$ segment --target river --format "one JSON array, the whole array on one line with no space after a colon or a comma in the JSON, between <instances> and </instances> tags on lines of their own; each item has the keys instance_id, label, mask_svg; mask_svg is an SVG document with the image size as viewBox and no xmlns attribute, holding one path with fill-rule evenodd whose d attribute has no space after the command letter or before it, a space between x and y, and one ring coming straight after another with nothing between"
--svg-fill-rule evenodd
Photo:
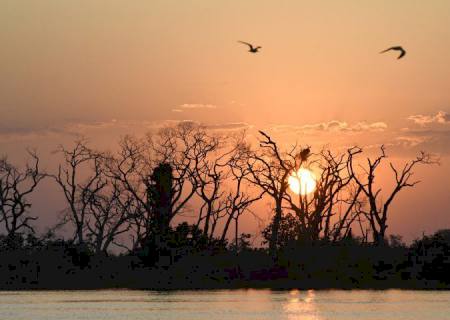
<instances>
[{"instance_id":1,"label":"river","mask_svg":"<svg viewBox=\"0 0 450 320\"><path fill-rule=\"evenodd\" d=\"M381 291L339 290L313 291L228 290L216 291L182 291L164 292L121 290L98 290L96 291L20 291L0 292L0 320L67 320L84 319L95 320L99 319L116 320L146 320L157 319L166 320L185 319L189 320L254 319L293 319L306 320L319 319L371 320L375 319L392 320L410 319L425 320L450 319L450 291L409 291L393 290Z\"/></svg>"}]
</instances>

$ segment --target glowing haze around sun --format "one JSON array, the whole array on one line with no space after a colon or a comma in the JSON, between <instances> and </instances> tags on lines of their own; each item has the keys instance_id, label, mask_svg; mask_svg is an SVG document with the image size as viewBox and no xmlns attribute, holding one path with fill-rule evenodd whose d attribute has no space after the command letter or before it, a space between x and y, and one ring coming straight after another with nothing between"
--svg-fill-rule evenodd
<instances>
[{"instance_id":1,"label":"glowing haze around sun","mask_svg":"<svg viewBox=\"0 0 450 320\"><path fill-rule=\"evenodd\" d=\"M296 194L306 195L314 191L316 187L316 178L313 172L309 170L304 168L300 168L297 172L293 172L288 179L288 183L291 190L293 192Z\"/></svg>"}]
</instances>

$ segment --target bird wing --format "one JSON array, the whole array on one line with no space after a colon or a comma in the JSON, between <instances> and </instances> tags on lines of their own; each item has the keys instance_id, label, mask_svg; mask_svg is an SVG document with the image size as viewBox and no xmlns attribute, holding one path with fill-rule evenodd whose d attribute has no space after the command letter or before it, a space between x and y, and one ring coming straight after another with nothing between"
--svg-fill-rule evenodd
<instances>
[{"instance_id":1,"label":"bird wing","mask_svg":"<svg viewBox=\"0 0 450 320\"><path fill-rule=\"evenodd\" d=\"M391 50L395 50L395 47L391 47L389 48L384 50L379 53L384 53Z\"/></svg>"},{"instance_id":2,"label":"bird wing","mask_svg":"<svg viewBox=\"0 0 450 320\"><path fill-rule=\"evenodd\" d=\"M250 47L250 49L254 49L253 48L252 44L242 41L238 41L238 42L246 45Z\"/></svg>"},{"instance_id":3,"label":"bird wing","mask_svg":"<svg viewBox=\"0 0 450 320\"><path fill-rule=\"evenodd\" d=\"M397 59L401 59L404 55L405 57L406 51L404 49L401 49L401 53L398 57Z\"/></svg>"}]
</instances>

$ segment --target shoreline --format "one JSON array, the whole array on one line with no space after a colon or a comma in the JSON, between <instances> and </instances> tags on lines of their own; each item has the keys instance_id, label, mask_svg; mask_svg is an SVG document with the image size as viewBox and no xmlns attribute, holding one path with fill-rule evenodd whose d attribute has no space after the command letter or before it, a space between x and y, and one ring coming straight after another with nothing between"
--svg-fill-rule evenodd
<instances>
[{"instance_id":1,"label":"shoreline","mask_svg":"<svg viewBox=\"0 0 450 320\"><path fill-rule=\"evenodd\" d=\"M167 292L184 291L197 291L248 290L262 290L279 291L281 292L295 290L306 291L310 290L321 291L385 291L393 290L410 291L450 291L450 285L424 286L397 286L393 286L380 284L379 286L357 286L353 287L343 286L300 286L296 285L288 286L275 286L266 285L262 284L246 285L228 285L206 286L202 287L198 286L189 287L181 286L151 287L141 286L99 286L91 287L87 286L65 287L52 286L32 287L24 287L8 288L0 287L0 292L10 292L15 291L19 292L28 291L102 291L117 290Z\"/></svg>"}]
</instances>

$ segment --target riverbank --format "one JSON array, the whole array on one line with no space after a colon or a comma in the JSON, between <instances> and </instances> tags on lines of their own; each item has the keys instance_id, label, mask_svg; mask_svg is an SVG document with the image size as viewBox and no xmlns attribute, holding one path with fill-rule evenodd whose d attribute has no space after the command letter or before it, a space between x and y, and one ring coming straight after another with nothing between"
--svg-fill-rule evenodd
<instances>
[{"instance_id":1,"label":"riverbank","mask_svg":"<svg viewBox=\"0 0 450 320\"><path fill-rule=\"evenodd\" d=\"M251 250L237 254L228 251L216 253L206 252L193 254L173 259L163 259L151 266L146 265L141 257L131 255L119 256L71 255L63 259L59 256L41 252L26 252L16 251L2 254L0 265L0 290L39 290L110 289L114 288L160 290L181 290L263 288L278 290L299 289L406 289L434 290L450 289L449 259L440 255L428 261L421 261L406 248L312 247L281 251L275 260L267 252L260 250Z\"/></svg>"}]
</instances>

